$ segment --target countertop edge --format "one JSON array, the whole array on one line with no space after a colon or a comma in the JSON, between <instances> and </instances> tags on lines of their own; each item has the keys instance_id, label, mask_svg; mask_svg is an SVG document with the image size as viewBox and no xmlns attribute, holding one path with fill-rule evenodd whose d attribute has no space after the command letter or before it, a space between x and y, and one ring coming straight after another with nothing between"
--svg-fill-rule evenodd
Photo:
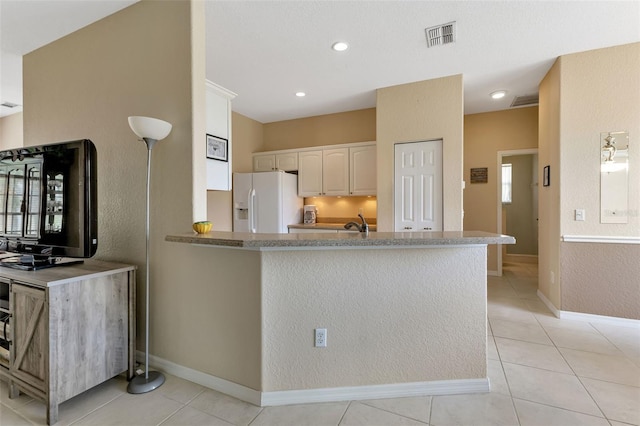
<instances>
[{"instance_id":1,"label":"countertop edge","mask_svg":"<svg viewBox=\"0 0 640 426\"><path fill-rule=\"evenodd\" d=\"M226 232L213 232L205 234L174 234L166 236L165 241L198 245L233 248L255 249L322 248L328 249L344 247L362 248L371 247L383 248L432 247L471 245L504 244L515 244L515 238L505 235L494 234L477 231L457 232L449 232L382 233L378 232L367 235L354 233L322 234L309 233L303 234L257 234Z\"/></svg>"}]
</instances>

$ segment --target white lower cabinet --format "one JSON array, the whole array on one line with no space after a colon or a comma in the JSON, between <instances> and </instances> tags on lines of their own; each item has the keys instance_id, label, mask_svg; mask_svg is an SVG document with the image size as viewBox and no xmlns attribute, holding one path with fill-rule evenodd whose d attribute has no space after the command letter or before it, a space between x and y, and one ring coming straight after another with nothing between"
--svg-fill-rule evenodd
<instances>
[{"instance_id":1,"label":"white lower cabinet","mask_svg":"<svg viewBox=\"0 0 640 426\"><path fill-rule=\"evenodd\" d=\"M313 229L293 228L289 228L289 233L334 233L334 234L338 232L337 230L323 229Z\"/></svg>"},{"instance_id":2,"label":"white lower cabinet","mask_svg":"<svg viewBox=\"0 0 640 426\"><path fill-rule=\"evenodd\" d=\"M289 228L289 233L357 233L360 231L356 231L344 229L319 229L297 228Z\"/></svg>"}]
</instances>

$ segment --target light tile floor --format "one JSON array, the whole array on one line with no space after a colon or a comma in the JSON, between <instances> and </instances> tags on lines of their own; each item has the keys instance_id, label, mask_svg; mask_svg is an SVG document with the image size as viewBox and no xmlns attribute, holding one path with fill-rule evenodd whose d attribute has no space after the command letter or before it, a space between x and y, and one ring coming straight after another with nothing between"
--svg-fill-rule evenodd
<instances>
[{"instance_id":1,"label":"light tile floor","mask_svg":"<svg viewBox=\"0 0 640 426\"><path fill-rule=\"evenodd\" d=\"M434 396L260 408L170 375L164 385L155 391L144 395L126 394L126 380L115 378L60 405L60 425L252 425L368 425L517 425L530 426L612 425L640 425L640 329L556 319L536 296L537 267L529 264L512 264L504 267L504 277L488 277L488 372L492 390L486 394ZM15 401L7 398L7 383L0 382L0 426L41 424L45 421L44 405L23 394Z\"/></svg>"}]
</instances>

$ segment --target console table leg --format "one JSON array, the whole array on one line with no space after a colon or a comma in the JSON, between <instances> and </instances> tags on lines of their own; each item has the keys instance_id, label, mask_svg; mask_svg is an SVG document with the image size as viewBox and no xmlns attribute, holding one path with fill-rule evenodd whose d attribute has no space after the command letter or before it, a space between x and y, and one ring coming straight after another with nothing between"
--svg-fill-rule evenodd
<instances>
[{"instance_id":1,"label":"console table leg","mask_svg":"<svg viewBox=\"0 0 640 426\"><path fill-rule=\"evenodd\" d=\"M19 389L12 380L9 380L9 398L12 399L18 398L20 395L20 391Z\"/></svg>"},{"instance_id":2,"label":"console table leg","mask_svg":"<svg viewBox=\"0 0 640 426\"><path fill-rule=\"evenodd\" d=\"M58 419L58 406L57 402L53 402L50 400L47 405L47 424L50 425L57 423Z\"/></svg>"}]
</instances>

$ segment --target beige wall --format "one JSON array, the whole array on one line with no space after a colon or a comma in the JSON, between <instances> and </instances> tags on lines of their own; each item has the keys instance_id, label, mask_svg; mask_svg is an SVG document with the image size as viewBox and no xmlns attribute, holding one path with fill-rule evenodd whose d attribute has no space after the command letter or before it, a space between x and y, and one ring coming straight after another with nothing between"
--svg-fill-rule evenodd
<instances>
[{"instance_id":1,"label":"beige wall","mask_svg":"<svg viewBox=\"0 0 640 426\"><path fill-rule=\"evenodd\" d=\"M253 167L251 153L263 150L263 125L256 121L235 112L232 112L232 133L233 155L232 173L243 173L252 172ZM213 223L213 229L220 231L232 231L233 222L232 217L232 191L207 191L207 219Z\"/></svg>"},{"instance_id":2,"label":"beige wall","mask_svg":"<svg viewBox=\"0 0 640 426\"><path fill-rule=\"evenodd\" d=\"M629 294L634 294L633 304L640 305L640 295L637 291L637 278L640 274L640 265L633 258L634 250L628 248L611 252L610 247L600 246L600 255L588 245L561 245L560 239L563 235L640 237L640 156L629 155L629 224L601 224L599 214L600 188L600 132L625 130L629 132L631 149L640 142L637 137L640 130L640 43L625 45L562 56L541 83L540 166L551 164L551 186L541 191L540 253L546 254L540 263L540 289L559 309L598 314L606 311L613 316L625 316L624 308ZM629 267L615 269L604 283L596 274L589 276L589 282L574 282L576 274L572 272L575 265L567 259L594 264L609 263L608 256L632 257L621 263ZM602 300L598 292L587 290L599 285L609 289L607 302ZM580 222L574 220L574 210L586 209L586 221ZM619 312L609 306L620 306ZM551 279L551 272L555 277L555 284Z\"/></svg>"},{"instance_id":3,"label":"beige wall","mask_svg":"<svg viewBox=\"0 0 640 426\"><path fill-rule=\"evenodd\" d=\"M463 83L462 74L437 79L378 89L377 94L377 189L378 211L378 231L394 231L394 194L393 190L394 172L394 143L443 139L443 230L462 230L462 194L463 134Z\"/></svg>"},{"instance_id":4,"label":"beige wall","mask_svg":"<svg viewBox=\"0 0 640 426\"><path fill-rule=\"evenodd\" d=\"M542 176L542 170L545 165L550 166L550 175L551 185L547 187L539 186L539 245L538 268L538 286L541 293L556 307L561 307L560 292L559 258L560 254L560 192L561 182L559 178L560 160L560 122L561 66L562 58L558 58L542 81L539 87L539 176Z\"/></svg>"},{"instance_id":5,"label":"beige wall","mask_svg":"<svg viewBox=\"0 0 640 426\"><path fill-rule=\"evenodd\" d=\"M498 182L498 151L506 151L538 148L538 107L534 106L501 111L468 115L464 115L464 178L466 185L464 192L464 230L480 230L490 232L497 232ZM488 183L470 183L470 168L488 167ZM498 271L497 246L491 244L488 248L488 271Z\"/></svg>"},{"instance_id":6,"label":"beige wall","mask_svg":"<svg viewBox=\"0 0 640 426\"><path fill-rule=\"evenodd\" d=\"M640 268L637 263L640 258L640 245L628 244L570 243L564 241L561 245L562 285L562 310L633 319L640 319L640 305L639 286Z\"/></svg>"},{"instance_id":7,"label":"beige wall","mask_svg":"<svg viewBox=\"0 0 640 426\"><path fill-rule=\"evenodd\" d=\"M508 163L512 164L512 202L504 205L503 211L506 216L506 228L503 228L503 233L516 237L516 244L506 246L508 254L537 255L537 207L534 212L534 185L537 185L537 180L534 180L534 154L503 157L503 164Z\"/></svg>"},{"instance_id":8,"label":"beige wall","mask_svg":"<svg viewBox=\"0 0 640 426\"><path fill-rule=\"evenodd\" d=\"M640 145L640 43L626 45L563 56L561 64L561 156L562 160L560 173L561 183L561 234L570 235L640 236L640 156L634 155ZM599 186L600 182L600 132L628 130L630 137L629 176L629 224L600 224L600 206ZM578 208L586 209L586 220L582 222L575 221L572 212Z\"/></svg>"},{"instance_id":9,"label":"beige wall","mask_svg":"<svg viewBox=\"0 0 640 426\"><path fill-rule=\"evenodd\" d=\"M375 250L262 251L263 391L273 391L445 380L486 378L486 250L482 247L465 248L387 249L381 247ZM313 348L313 328L327 328L327 348ZM348 281L344 279L344 270L351 270ZM400 270L404 272L400 280L397 274Z\"/></svg>"},{"instance_id":10,"label":"beige wall","mask_svg":"<svg viewBox=\"0 0 640 426\"><path fill-rule=\"evenodd\" d=\"M640 156L633 155L640 143L640 63L640 43L626 45L563 56L561 64L561 136L560 149L561 162L560 235L622 236L640 237ZM629 305L640 306L640 293L638 289L638 278L640 274L640 265L637 261L637 249L630 247L617 249L602 246L595 250L588 245L575 245L561 244L561 260L570 259L576 262L561 262L562 309L590 313L617 316L629 316L640 320L640 312L623 308ZM627 224L601 224L599 215L600 203L600 132L627 130L630 136L629 175L629 216ZM606 264L610 272L604 282L598 275L590 275L587 282L570 272L576 265L578 258L582 264ZM586 220L582 222L574 221L574 211L578 208L586 209ZM609 290L609 299L603 300L600 292L592 290L598 286L605 285ZM611 268L615 261L625 267ZM571 256L564 253L570 250Z\"/></svg>"},{"instance_id":11,"label":"beige wall","mask_svg":"<svg viewBox=\"0 0 640 426\"><path fill-rule=\"evenodd\" d=\"M194 154L194 145L200 147L205 133L204 16L204 2L165 2L143 1L24 56L24 126L25 146L81 138L93 139L98 151L99 248L95 258L121 261L138 266L138 349L144 350L145 235L144 231L146 146L130 131L126 118L131 115L146 115L163 119L173 123L172 133L154 147L151 189L151 270L150 353L169 361L257 389L260 385L259 363L260 353L259 301L246 299L247 286L254 282L257 271L223 260L224 265L241 270L244 278L234 281L225 279L227 272L211 266L210 255L223 259L223 255L197 247L164 242L165 235L190 231L193 218L201 214L206 205L204 156Z\"/></svg>"},{"instance_id":12,"label":"beige wall","mask_svg":"<svg viewBox=\"0 0 640 426\"><path fill-rule=\"evenodd\" d=\"M262 150L276 150L359 142L376 141L376 108L367 109L331 114L264 124L264 146Z\"/></svg>"},{"instance_id":13,"label":"beige wall","mask_svg":"<svg viewBox=\"0 0 640 426\"><path fill-rule=\"evenodd\" d=\"M12 148L21 147L24 145L23 140L23 113L20 112L0 118L0 150L3 150Z\"/></svg>"}]
</instances>

